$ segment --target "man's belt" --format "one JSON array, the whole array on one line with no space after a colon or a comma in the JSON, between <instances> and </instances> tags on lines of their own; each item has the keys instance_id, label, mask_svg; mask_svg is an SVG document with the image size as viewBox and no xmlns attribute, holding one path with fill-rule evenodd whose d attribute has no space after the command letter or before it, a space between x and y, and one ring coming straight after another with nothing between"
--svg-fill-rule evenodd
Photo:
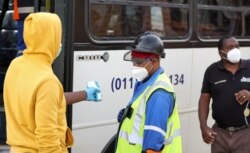
<instances>
[{"instance_id":1,"label":"man's belt","mask_svg":"<svg viewBox=\"0 0 250 153\"><path fill-rule=\"evenodd\" d=\"M236 127L223 127L217 126L220 128L230 132L235 132L245 129L249 127L248 125L242 125L244 126Z\"/></svg>"}]
</instances>

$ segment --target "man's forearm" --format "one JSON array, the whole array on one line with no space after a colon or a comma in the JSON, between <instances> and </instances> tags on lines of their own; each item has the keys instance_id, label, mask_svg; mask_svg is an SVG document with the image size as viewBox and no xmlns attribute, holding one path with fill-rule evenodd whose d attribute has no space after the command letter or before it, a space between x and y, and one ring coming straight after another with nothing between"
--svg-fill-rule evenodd
<instances>
[{"instance_id":1,"label":"man's forearm","mask_svg":"<svg viewBox=\"0 0 250 153\"><path fill-rule=\"evenodd\" d=\"M86 100L86 92L84 91L78 91L76 92L67 92L63 93L65 94L65 97L67 105L73 104L78 102Z\"/></svg>"}]
</instances>

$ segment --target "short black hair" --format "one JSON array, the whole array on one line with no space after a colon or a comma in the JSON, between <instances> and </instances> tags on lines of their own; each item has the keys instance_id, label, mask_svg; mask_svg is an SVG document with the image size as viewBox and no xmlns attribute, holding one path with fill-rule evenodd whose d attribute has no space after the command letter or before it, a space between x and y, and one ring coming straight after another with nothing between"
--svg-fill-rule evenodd
<instances>
[{"instance_id":1,"label":"short black hair","mask_svg":"<svg viewBox=\"0 0 250 153\"><path fill-rule=\"evenodd\" d=\"M224 47L224 45L225 40L232 38L234 38L234 36L230 35L228 35L223 37L219 40L218 45L218 49L219 51L223 49L222 48Z\"/></svg>"}]
</instances>

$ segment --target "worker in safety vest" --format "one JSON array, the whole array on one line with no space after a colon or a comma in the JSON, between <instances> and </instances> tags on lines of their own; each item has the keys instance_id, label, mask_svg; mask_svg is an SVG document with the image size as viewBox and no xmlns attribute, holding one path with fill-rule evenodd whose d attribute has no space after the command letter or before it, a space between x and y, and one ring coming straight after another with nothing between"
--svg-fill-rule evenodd
<instances>
[{"instance_id":1,"label":"worker in safety vest","mask_svg":"<svg viewBox=\"0 0 250 153\"><path fill-rule=\"evenodd\" d=\"M174 90L169 79L160 65L160 58L165 58L164 48L162 40L153 32L147 32L136 39L131 51L125 53L124 58L125 61L131 61L133 65L132 73L137 80L134 90L133 96L127 107L119 112L118 121L120 124L118 132L115 152L118 153L182 153L182 145L180 131L179 115L177 109L176 98Z\"/></svg>"}]
</instances>

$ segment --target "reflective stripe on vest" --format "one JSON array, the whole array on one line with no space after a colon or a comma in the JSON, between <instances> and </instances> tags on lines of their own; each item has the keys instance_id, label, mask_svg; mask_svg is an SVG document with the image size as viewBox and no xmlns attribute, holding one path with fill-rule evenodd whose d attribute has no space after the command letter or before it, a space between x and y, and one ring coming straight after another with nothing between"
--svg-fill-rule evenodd
<instances>
[{"instance_id":1,"label":"reflective stripe on vest","mask_svg":"<svg viewBox=\"0 0 250 153\"><path fill-rule=\"evenodd\" d=\"M164 144L167 145L171 144L174 138L175 138L179 136L181 136L181 132L180 129L176 129L178 130L175 130L173 135L168 137L168 139L165 139Z\"/></svg>"},{"instance_id":2,"label":"reflective stripe on vest","mask_svg":"<svg viewBox=\"0 0 250 153\"><path fill-rule=\"evenodd\" d=\"M14 0L14 19L17 20L24 20L29 14L34 12L34 0Z\"/></svg>"},{"instance_id":3,"label":"reflective stripe on vest","mask_svg":"<svg viewBox=\"0 0 250 153\"><path fill-rule=\"evenodd\" d=\"M145 125L144 129L147 130L151 130L161 133L164 137L166 134L167 133L158 127L150 125L149 127L149 125Z\"/></svg>"},{"instance_id":4,"label":"reflective stripe on vest","mask_svg":"<svg viewBox=\"0 0 250 153\"><path fill-rule=\"evenodd\" d=\"M165 83L167 82L160 81L156 81L145 93L145 95L140 103L140 104L137 114L136 112L135 120L135 124L133 124L133 127L132 134L129 135L129 134L123 131L120 131L119 136L127 140L129 143L134 144L142 144L143 140L139 135L139 129L142 117L146 103L145 98L146 100L147 95L153 91L157 86L165 86L165 88L169 88L169 84ZM159 128L157 127L151 127L151 128L160 133L164 136L167 134ZM171 143L173 139L173 137L169 139L164 140L166 141L165 142ZM150 128L149 126L145 126L144 129L148 129ZM181 131L177 132L180 133L180 132ZM158 128L157 130L155 129Z\"/></svg>"},{"instance_id":5,"label":"reflective stripe on vest","mask_svg":"<svg viewBox=\"0 0 250 153\"><path fill-rule=\"evenodd\" d=\"M50 9L50 3L52 3L48 0L46 0L46 2L43 0L14 0L14 19L17 20L23 20L31 13L43 11L45 12L49 10L47 10L45 5L47 5L49 6L48 8Z\"/></svg>"},{"instance_id":6,"label":"reflective stripe on vest","mask_svg":"<svg viewBox=\"0 0 250 153\"><path fill-rule=\"evenodd\" d=\"M30 13L34 12L34 7L18 7L18 10L19 14Z\"/></svg>"},{"instance_id":7,"label":"reflective stripe on vest","mask_svg":"<svg viewBox=\"0 0 250 153\"><path fill-rule=\"evenodd\" d=\"M133 131L133 133L129 135L128 133L124 131L120 131L119 136L120 137L126 140L131 144L138 144L142 145L143 139L138 136L136 132L135 134Z\"/></svg>"}]
</instances>

